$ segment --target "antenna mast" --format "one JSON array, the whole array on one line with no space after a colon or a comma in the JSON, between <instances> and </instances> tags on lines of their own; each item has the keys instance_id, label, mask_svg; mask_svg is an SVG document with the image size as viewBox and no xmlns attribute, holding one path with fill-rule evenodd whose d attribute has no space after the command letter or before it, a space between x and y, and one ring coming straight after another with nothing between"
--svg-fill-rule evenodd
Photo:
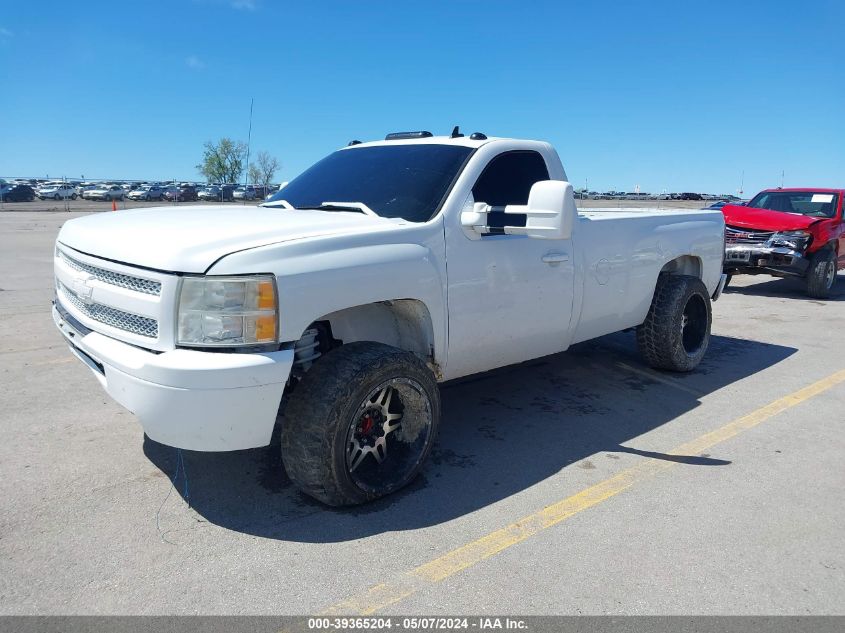
<instances>
[{"instance_id":1,"label":"antenna mast","mask_svg":"<svg viewBox=\"0 0 845 633\"><path fill-rule=\"evenodd\" d=\"M249 120L248 137L246 160L245 171L245 180L244 184L247 185L249 176L249 163L250 151L251 137L252 117L253 113L254 97L251 100Z\"/></svg>"}]
</instances>

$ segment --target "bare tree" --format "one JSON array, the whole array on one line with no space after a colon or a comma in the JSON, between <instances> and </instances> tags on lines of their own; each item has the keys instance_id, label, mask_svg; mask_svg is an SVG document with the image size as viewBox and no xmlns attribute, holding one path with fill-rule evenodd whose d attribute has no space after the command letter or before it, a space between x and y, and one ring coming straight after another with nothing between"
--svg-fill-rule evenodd
<instances>
[{"instance_id":1,"label":"bare tree","mask_svg":"<svg viewBox=\"0 0 845 633\"><path fill-rule=\"evenodd\" d=\"M209 141L204 144L202 161L196 167L201 174L207 178L209 182L232 183L237 183L243 173L246 151L246 144L241 141L234 141L224 136L216 143Z\"/></svg>"},{"instance_id":2,"label":"bare tree","mask_svg":"<svg viewBox=\"0 0 845 633\"><path fill-rule=\"evenodd\" d=\"M250 164L249 169L249 178L254 184L262 186L266 188L274 178L275 173L279 170L281 166L278 160L265 151L260 151L256 157L256 162Z\"/></svg>"}]
</instances>

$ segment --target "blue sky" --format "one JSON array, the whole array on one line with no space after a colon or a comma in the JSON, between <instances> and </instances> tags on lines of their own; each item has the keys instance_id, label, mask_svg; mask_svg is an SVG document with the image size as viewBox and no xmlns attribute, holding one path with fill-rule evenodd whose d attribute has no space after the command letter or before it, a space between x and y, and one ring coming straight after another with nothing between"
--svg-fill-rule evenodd
<instances>
[{"instance_id":1,"label":"blue sky","mask_svg":"<svg viewBox=\"0 0 845 633\"><path fill-rule=\"evenodd\" d=\"M195 179L203 141L226 136L246 140L250 97L255 97L252 148L276 155L284 166L277 179L288 180L314 161L352 139L372 140L396 130L427 129L442 135L459 123L464 131L548 140L556 145L574 185L603 189L734 192L744 171L745 195L779 183L783 170L785 185L845 186L845 3L835 0L748 2L551 2L443 1L273 2L269 0L172 0L168 2L47 2L7 3L0 17L0 122L0 175L130 179Z\"/></svg>"}]
</instances>

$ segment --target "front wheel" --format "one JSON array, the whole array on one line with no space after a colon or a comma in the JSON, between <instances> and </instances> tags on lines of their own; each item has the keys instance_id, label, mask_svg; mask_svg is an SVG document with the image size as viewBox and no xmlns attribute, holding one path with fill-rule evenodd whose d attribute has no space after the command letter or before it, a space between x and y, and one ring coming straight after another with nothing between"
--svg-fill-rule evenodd
<instances>
[{"instance_id":1,"label":"front wheel","mask_svg":"<svg viewBox=\"0 0 845 633\"><path fill-rule=\"evenodd\" d=\"M637 329L637 341L640 352L646 362L654 368L683 372L692 371L702 360L709 344L712 317L710 296L704 283L696 277L681 275L660 275L650 309L644 322Z\"/></svg>"},{"instance_id":2,"label":"front wheel","mask_svg":"<svg viewBox=\"0 0 845 633\"><path fill-rule=\"evenodd\" d=\"M75 193L70 196L72 198L70 199L75 201L77 198L77 193L76 195Z\"/></svg>"},{"instance_id":3,"label":"front wheel","mask_svg":"<svg viewBox=\"0 0 845 633\"><path fill-rule=\"evenodd\" d=\"M285 409L281 432L281 455L288 475L301 491L329 505L339 506L360 504L394 492L409 483L419 472L432 448L439 424L440 402L436 380L426 365L414 354L379 343L349 343L328 353L310 369L292 393Z\"/></svg>"},{"instance_id":4,"label":"front wheel","mask_svg":"<svg viewBox=\"0 0 845 633\"><path fill-rule=\"evenodd\" d=\"M58 193L54 195L54 200L59 201L61 197Z\"/></svg>"},{"instance_id":5,"label":"front wheel","mask_svg":"<svg viewBox=\"0 0 845 633\"><path fill-rule=\"evenodd\" d=\"M837 262L836 253L830 249L826 249L816 253L812 258L807 273L807 293L810 297L823 299L828 297L836 281L837 269Z\"/></svg>"}]
</instances>

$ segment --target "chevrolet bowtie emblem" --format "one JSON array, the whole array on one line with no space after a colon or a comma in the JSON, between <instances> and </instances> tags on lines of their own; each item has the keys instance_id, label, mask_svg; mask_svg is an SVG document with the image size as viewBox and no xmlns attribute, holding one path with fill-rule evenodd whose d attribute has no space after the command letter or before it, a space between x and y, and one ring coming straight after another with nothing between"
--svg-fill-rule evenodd
<instances>
[{"instance_id":1,"label":"chevrolet bowtie emblem","mask_svg":"<svg viewBox=\"0 0 845 633\"><path fill-rule=\"evenodd\" d=\"M89 274L80 274L75 277L72 284L72 289L74 293L81 301L87 305L93 303L92 295L93 293L93 286L89 283L93 278L93 276Z\"/></svg>"}]
</instances>

